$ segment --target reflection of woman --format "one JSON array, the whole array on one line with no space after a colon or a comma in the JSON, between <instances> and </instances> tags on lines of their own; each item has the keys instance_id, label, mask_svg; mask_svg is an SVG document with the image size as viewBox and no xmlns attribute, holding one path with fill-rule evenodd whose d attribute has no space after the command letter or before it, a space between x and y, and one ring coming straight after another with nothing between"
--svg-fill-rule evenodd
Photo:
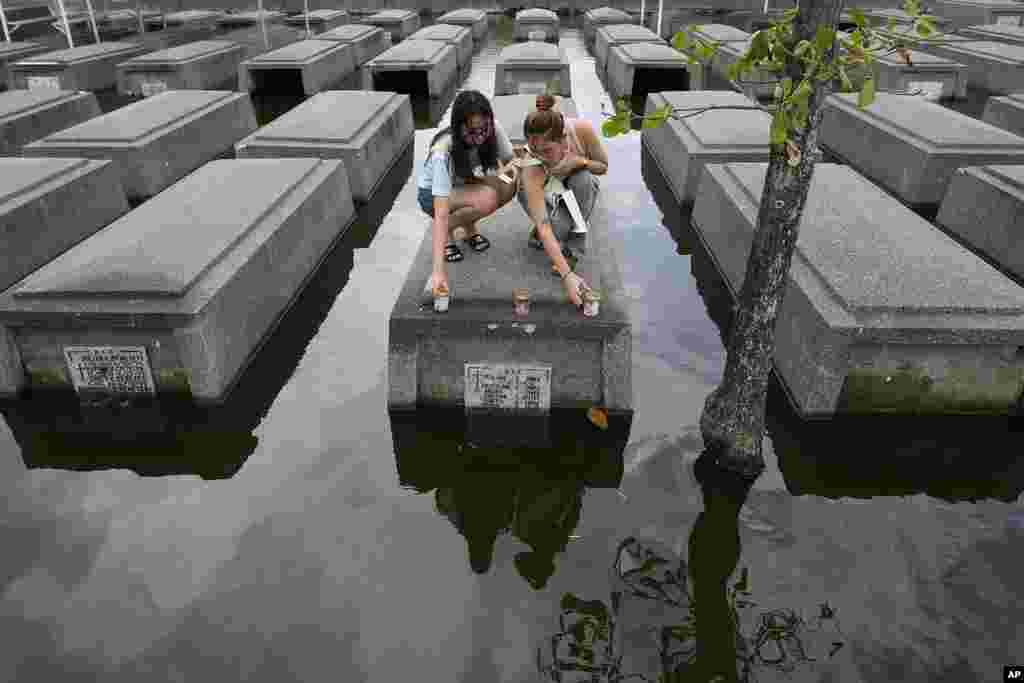
<instances>
[{"instance_id":1,"label":"reflection of woman","mask_svg":"<svg viewBox=\"0 0 1024 683\"><path fill-rule=\"evenodd\" d=\"M441 285L448 286L445 262L461 261L464 255L451 239L456 228L465 228L465 243L476 252L485 251L491 244L477 229L476 221L491 214L511 199L516 186L498 181L497 176L514 157L513 148L500 123L495 120L491 106L486 97L477 91L468 90L459 93L453 103L450 127L439 132L434 138L417 180L418 200L423 211L433 218L433 267L431 286L435 292Z\"/></svg>"},{"instance_id":2,"label":"reflection of woman","mask_svg":"<svg viewBox=\"0 0 1024 683\"><path fill-rule=\"evenodd\" d=\"M518 571L534 589L541 590L555 571L554 556L566 548L570 536L579 522L582 504L583 484L578 481L567 481L555 486L537 481L537 486L531 486L530 480L525 480L517 495L515 514L512 531L515 536L531 547L531 551L518 553L514 561Z\"/></svg>"},{"instance_id":3,"label":"reflection of woman","mask_svg":"<svg viewBox=\"0 0 1024 683\"><path fill-rule=\"evenodd\" d=\"M487 572L492 562L494 545L498 536L509 528L512 520L512 510L514 494L514 484L510 483L506 474L485 472L467 473L459 474L459 479L453 487L438 488L435 495L435 504L438 512L449 519L466 541L470 564L475 573L481 574Z\"/></svg>"},{"instance_id":4,"label":"reflection of woman","mask_svg":"<svg viewBox=\"0 0 1024 683\"><path fill-rule=\"evenodd\" d=\"M563 280L568 296L574 305L581 305L580 286L586 284L571 270L559 241L569 237L573 224L572 218L564 204L558 201L558 194L566 189L573 191L585 221L589 219L597 198L599 184L595 176L606 174L609 167L606 150L589 122L564 116L554 108L555 99L549 95L539 95L536 104L537 110L527 116L523 126L528 146L528 156L522 162L520 201L534 225L529 237L531 246L545 251Z\"/></svg>"}]
</instances>

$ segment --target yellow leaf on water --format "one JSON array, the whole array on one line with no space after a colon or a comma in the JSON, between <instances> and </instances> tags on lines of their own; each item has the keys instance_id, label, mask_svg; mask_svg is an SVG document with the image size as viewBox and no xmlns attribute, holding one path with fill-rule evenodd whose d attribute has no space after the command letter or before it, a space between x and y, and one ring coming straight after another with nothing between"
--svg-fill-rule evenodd
<instances>
[{"instance_id":1,"label":"yellow leaf on water","mask_svg":"<svg viewBox=\"0 0 1024 683\"><path fill-rule=\"evenodd\" d=\"M607 413L601 408L594 406L588 410L587 415L589 421L602 430L608 430L608 424Z\"/></svg>"}]
</instances>

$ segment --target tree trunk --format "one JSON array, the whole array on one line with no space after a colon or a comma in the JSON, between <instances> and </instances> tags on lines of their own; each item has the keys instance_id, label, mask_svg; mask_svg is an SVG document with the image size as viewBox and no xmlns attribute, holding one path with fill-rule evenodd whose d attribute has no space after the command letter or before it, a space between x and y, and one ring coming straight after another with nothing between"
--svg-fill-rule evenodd
<instances>
[{"instance_id":1,"label":"tree trunk","mask_svg":"<svg viewBox=\"0 0 1024 683\"><path fill-rule=\"evenodd\" d=\"M773 148L770 155L754 238L728 338L727 360L722 383L707 397L700 423L706 453L717 465L751 480L756 479L765 467L762 451L767 386L774 348L775 324L786 286L792 257L817 155L817 137L823 103L831 93L831 82L816 82L809 101L807 128L789 135L801 154L798 167L789 169L784 151ZM844 0L799 0L799 13L794 21L795 38L813 41L818 24L836 27ZM788 65L786 74L797 84L803 75L801 65ZM834 44L824 60L830 60L836 49Z\"/></svg>"}]
</instances>

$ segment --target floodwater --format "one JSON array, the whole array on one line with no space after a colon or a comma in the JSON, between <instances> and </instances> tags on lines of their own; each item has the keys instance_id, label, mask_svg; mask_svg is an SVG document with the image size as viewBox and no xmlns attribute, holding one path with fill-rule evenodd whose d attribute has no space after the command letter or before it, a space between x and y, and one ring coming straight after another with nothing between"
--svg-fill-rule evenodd
<instances>
[{"instance_id":1,"label":"floodwater","mask_svg":"<svg viewBox=\"0 0 1024 683\"><path fill-rule=\"evenodd\" d=\"M565 593L608 603L610 589L639 585L612 570L621 542L633 536L663 556L687 556L691 532L704 504L691 467L701 447L695 427L705 398L721 377L724 361L719 325L728 325L728 294L700 244L651 171L636 134L607 141L612 166L604 185L633 319L633 378L636 410L622 454L589 445L599 432L581 415L565 419L550 451L504 450L495 467L441 423L410 425L388 418L386 365L388 317L428 223L415 204L414 177L399 177L386 192L398 197L392 208L374 208L325 263L223 408L126 408L119 417L54 399L6 404L0 424L0 634L0 681L400 681L517 682L539 680L537 649L547 658ZM1024 516L1020 426L1005 419L850 419L801 424L773 381L765 446L767 467L738 513L739 567L747 568L753 601L745 633L755 632L760 613L793 609L817 629L802 641L815 661L796 668L791 680L843 682L992 682L1024 653ZM683 623L684 611L628 595L623 601L616 639L622 673L644 673L653 681L662 660L651 624ZM604 95L578 29L566 27L561 42L573 63L573 96L585 117L599 123ZM478 55L465 85L490 93L502 24ZM712 527L693 547L701 562L729 563L737 549ZM770 645L755 646L757 680L781 680ZM559 465L561 451L583 443L583 459ZM434 129L416 132L414 157L420 160Z\"/></svg>"}]
</instances>

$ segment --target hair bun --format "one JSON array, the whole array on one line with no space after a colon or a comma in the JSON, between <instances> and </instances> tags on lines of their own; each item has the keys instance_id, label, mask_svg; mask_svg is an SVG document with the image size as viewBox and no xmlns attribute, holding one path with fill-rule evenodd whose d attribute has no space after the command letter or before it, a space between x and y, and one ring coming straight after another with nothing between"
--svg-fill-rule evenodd
<instances>
[{"instance_id":1,"label":"hair bun","mask_svg":"<svg viewBox=\"0 0 1024 683\"><path fill-rule=\"evenodd\" d=\"M541 94L536 97L535 107L539 111L546 111L554 109L556 102L555 98L549 94Z\"/></svg>"}]
</instances>

